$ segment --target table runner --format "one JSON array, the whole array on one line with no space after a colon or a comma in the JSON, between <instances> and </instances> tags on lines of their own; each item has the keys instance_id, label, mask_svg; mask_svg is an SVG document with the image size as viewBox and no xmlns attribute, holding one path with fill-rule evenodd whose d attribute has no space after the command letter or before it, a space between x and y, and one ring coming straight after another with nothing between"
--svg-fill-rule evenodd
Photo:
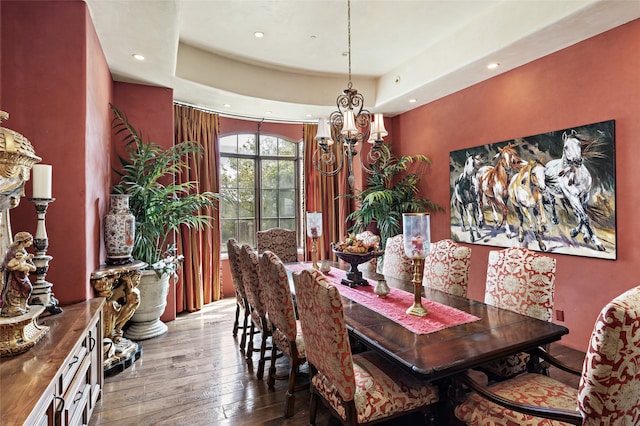
<instances>
[{"instance_id":1,"label":"table runner","mask_svg":"<svg viewBox=\"0 0 640 426\"><path fill-rule=\"evenodd\" d=\"M373 291L376 281L368 279L370 286L359 286L354 288L341 284L341 280L346 277L346 271L332 267L330 272L325 274L328 280L335 285L341 295L368 308L377 312L417 334L427 334L435 332L451 327L480 320L481 319L463 311L422 298L422 304L429 312L428 316L420 317L406 314L406 310L413 305L414 294L395 288L390 288L390 293L383 299L378 297ZM286 268L293 272L297 272L311 267L311 263L300 263L298 264L287 264Z\"/></svg>"}]
</instances>

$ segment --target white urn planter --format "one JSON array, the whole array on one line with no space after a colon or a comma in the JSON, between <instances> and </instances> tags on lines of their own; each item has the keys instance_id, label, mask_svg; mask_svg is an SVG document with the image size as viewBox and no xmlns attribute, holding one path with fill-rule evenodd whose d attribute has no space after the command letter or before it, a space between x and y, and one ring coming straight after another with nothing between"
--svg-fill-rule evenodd
<instances>
[{"instance_id":1,"label":"white urn planter","mask_svg":"<svg viewBox=\"0 0 640 426\"><path fill-rule=\"evenodd\" d=\"M166 307L170 275L164 273L160 278L154 270L144 270L138 288L140 291L140 304L131 318L130 323L124 334L126 338L136 341L153 338L161 335L167 332L168 328L160 319Z\"/></svg>"}]
</instances>

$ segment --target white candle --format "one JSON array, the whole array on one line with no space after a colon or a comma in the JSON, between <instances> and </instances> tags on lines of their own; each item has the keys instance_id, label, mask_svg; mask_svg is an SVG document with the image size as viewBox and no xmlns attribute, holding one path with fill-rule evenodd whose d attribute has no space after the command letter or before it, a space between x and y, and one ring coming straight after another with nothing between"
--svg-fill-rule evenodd
<instances>
[{"instance_id":1,"label":"white candle","mask_svg":"<svg viewBox=\"0 0 640 426\"><path fill-rule=\"evenodd\" d=\"M33 187L33 191L32 198L52 198L52 166L43 164L36 164L32 166Z\"/></svg>"}]
</instances>

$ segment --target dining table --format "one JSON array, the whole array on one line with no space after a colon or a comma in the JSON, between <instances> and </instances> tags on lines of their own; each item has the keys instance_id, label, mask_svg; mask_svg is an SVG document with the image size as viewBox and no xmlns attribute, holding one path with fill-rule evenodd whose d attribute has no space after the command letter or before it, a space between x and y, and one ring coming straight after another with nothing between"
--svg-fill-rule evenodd
<instances>
[{"instance_id":1,"label":"dining table","mask_svg":"<svg viewBox=\"0 0 640 426\"><path fill-rule=\"evenodd\" d=\"M415 317L404 312L412 303L414 286L412 282L381 275L373 271L362 271L364 277L368 279L370 284L351 288L340 283L346 265L332 261L332 268L324 274L338 289L342 297L344 317L350 335L368 348L383 354L420 378L430 381L437 381L482 365L487 362L520 352L527 352L559 340L570 331L566 327L486 304L480 301L454 295L428 288L422 288L422 303L430 312L424 317ZM392 292L385 298L378 298L372 290L378 279L385 279ZM285 264L289 274L311 267L310 263ZM435 327L419 329L429 322L436 322ZM401 306L389 307L393 302ZM296 292L290 279L292 291ZM449 323L450 318L456 319Z\"/></svg>"}]
</instances>

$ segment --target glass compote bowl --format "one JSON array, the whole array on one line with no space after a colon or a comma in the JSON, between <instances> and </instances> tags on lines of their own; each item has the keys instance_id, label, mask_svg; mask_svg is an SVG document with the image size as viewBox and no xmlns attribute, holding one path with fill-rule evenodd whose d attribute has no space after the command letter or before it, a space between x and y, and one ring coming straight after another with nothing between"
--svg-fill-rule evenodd
<instances>
[{"instance_id":1,"label":"glass compote bowl","mask_svg":"<svg viewBox=\"0 0 640 426\"><path fill-rule=\"evenodd\" d=\"M350 269L346 274L346 278L342 279L341 283L350 287L369 285L368 281L362 277L362 273L358 269L358 265L367 262L372 259L382 256L385 251L375 251L363 253L352 253L339 251L332 249L333 253L340 259L350 264Z\"/></svg>"}]
</instances>

